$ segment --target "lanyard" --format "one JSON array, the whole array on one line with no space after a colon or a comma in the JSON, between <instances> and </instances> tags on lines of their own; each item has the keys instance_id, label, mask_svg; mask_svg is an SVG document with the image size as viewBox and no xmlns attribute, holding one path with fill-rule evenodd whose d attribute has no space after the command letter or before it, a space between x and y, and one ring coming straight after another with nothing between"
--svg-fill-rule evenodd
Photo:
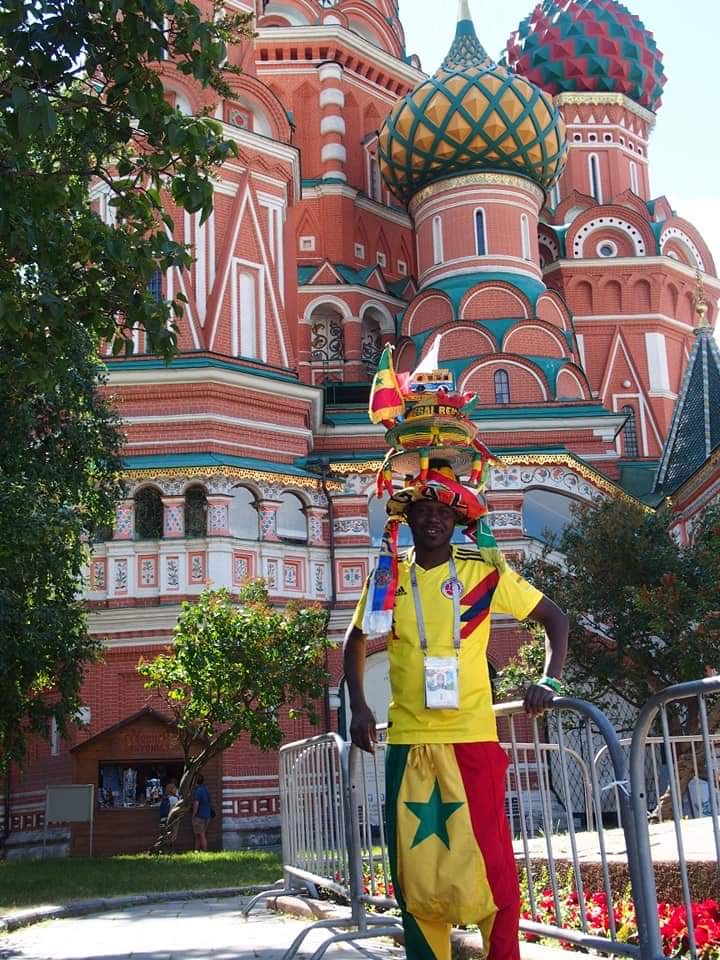
<instances>
[{"instance_id":1,"label":"lanyard","mask_svg":"<svg viewBox=\"0 0 720 960\"><path fill-rule=\"evenodd\" d=\"M456 587L457 581L457 572L454 557L451 552L449 559L449 568L452 587L453 619L453 642L454 650L459 654L461 642L460 600L459 591ZM416 566L414 559L410 567L410 578L415 608L420 644L423 653L427 656L428 646L425 624L416 573Z\"/></svg>"}]
</instances>

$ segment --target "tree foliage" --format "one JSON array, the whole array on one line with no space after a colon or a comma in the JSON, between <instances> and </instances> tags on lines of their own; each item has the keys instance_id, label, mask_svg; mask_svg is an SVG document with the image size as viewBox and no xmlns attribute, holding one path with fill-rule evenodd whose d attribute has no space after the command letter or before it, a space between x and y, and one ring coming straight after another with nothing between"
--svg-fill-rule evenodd
<instances>
[{"instance_id":1,"label":"tree foliage","mask_svg":"<svg viewBox=\"0 0 720 960\"><path fill-rule=\"evenodd\" d=\"M113 412L95 391L99 368L86 332L79 328L66 344L49 343L45 353L53 386L23 385L11 372L22 363L23 347L0 335L0 408L3 412L3 428L0 432L0 646L0 772L5 773L10 760L22 761L30 733L46 734L52 717L62 732L80 706L79 694L84 667L100 651L87 633L86 612L79 596L83 566L88 558L87 541L95 536L99 527L110 522L118 488L120 439Z\"/></svg>"},{"instance_id":2,"label":"tree foliage","mask_svg":"<svg viewBox=\"0 0 720 960\"><path fill-rule=\"evenodd\" d=\"M171 356L175 345L173 318L181 314L184 300L180 294L170 303L156 301L147 290L155 271L191 265L189 250L172 238L173 223L164 206L160 190L168 191L176 207L208 217L212 208L211 172L235 150L222 136L221 124L207 116L184 116L166 99L159 73L177 71L224 95L230 93L223 64L228 45L248 33L249 14L222 15L219 2L203 15L192 0L5 0L0 19L0 332L24 344L23 366L15 373L34 383L50 376L49 350L74 338L78 324L96 341L106 339L117 353L131 348L133 327L147 330L149 351ZM106 190L116 223L107 224L91 210L89 196L91 184Z\"/></svg>"},{"instance_id":3,"label":"tree foliage","mask_svg":"<svg viewBox=\"0 0 720 960\"><path fill-rule=\"evenodd\" d=\"M651 511L632 501L617 498L582 506L556 545L548 547L539 558L529 560L522 572L569 613L571 624L567 680L574 691L611 710L612 694L640 708L652 694L672 684L698 679L718 668L720 653L720 512L709 509L696 530L691 547L683 548L670 536L668 510ZM517 675L520 665L517 661L510 667Z\"/></svg>"},{"instance_id":4,"label":"tree foliage","mask_svg":"<svg viewBox=\"0 0 720 960\"><path fill-rule=\"evenodd\" d=\"M317 704L324 694L326 681L327 611L318 606L289 605L284 611L271 607L264 581L253 581L240 591L237 605L227 590L204 591L197 603L184 603L175 631L173 648L151 661L141 661L138 668L147 689L159 695L174 718L186 765L179 788L180 801L171 811L166 830L159 840L161 849L169 844L189 806L197 774L209 760L232 745L244 732L253 744L263 750L278 749L282 739L280 716L283 707L289 706L292 715L305 715L317 723Z\"/></svg>"}]
</instances>

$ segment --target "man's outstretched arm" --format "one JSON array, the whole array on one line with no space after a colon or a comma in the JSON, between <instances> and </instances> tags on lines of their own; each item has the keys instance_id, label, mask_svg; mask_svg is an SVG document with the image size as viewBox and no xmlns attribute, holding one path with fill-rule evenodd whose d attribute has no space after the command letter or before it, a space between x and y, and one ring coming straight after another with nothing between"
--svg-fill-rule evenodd
<instances>
[{"instance_id":1,"label":"man's outstretched arm","mask_svg":"<svg viewBox=\"0 0 720 960\"><path fill-rule=\"evenodd\" d=\"M350 735L353 743L367 752L373 752L376 741L377 743L375 718L365 698L364 687L364 679L366 652L366 638L358 627L351 625L346 634L343 655L345 677L348 689L351 713Z\"/></svg>"},{"instance_id":2,"label":"man's outstretched arm","mask_svg":"<svg viewBox=\"0 0 720 960\"><path fill-rule=\"evenodd\" d=\"M547 597L543 597L526 619L539 623L546 631L546 650L544 674L549 677L560 680L568 649L569 620L566 613ZM550 706L556 693L549 687L534 683L527 689L524 702L527 712L534 716L539 715Z\"/></svg>"}]
</instances>

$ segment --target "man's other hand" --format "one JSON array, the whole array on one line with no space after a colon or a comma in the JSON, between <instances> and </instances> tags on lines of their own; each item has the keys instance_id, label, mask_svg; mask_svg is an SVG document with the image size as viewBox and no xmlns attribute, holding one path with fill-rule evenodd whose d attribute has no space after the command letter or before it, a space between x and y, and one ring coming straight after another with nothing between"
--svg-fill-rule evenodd
<instances>
[{"instance_id":1,"label":"man's other hand","mask_svg":"<svg viewBox=\"0 0 720 960\"><path fill-rule=\"evenodd\" d=\"M532 684L528 688L525 694L524 701L524 707L527 713L534 717L541 715L544 711L550 708L556 695L550 688L539 684Z\"/></svg>"},{"instance_id":2,"label":"man's other hand","mask_svg":"<svg viewBox=\"0 0 720 960\"><path fill-rule=\"evenodd\" d=\"M377 742L376 723L374 715L371 709L366 704L353 710L351 716L350 732L352 743L366 752L373 753Z\"/></svg>"}]
</instances>

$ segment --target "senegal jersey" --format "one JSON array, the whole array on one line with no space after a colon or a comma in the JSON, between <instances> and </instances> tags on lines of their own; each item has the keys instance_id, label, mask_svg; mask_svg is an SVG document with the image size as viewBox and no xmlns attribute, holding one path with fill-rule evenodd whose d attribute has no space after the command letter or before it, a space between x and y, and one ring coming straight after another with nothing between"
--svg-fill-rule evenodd
<instances>
[{"instance_id":1,"label":"senegal jersey","mask_svg":"<svg viewBox=\"0 0 720 960\"><path fill-rule=\"evenodd\" d=\"M487 659L491 612L504 613L522 621L534 610L543 595L509 567L502 572L482 560L477 552L470 548L452 547L459 582L462 645L459 657L460 709L428 711L425 707L424 655L421 648L410 577L414 551L400 557L399 580L394 610L392 634L387 638L392 696L389 711L388 742L392 744L436 743L459 743L497 740ZM416 564L416 574L428 645L427 654L432 657L453 657L453 589L449 563L427 570ZM353 625L361 629L367 594L367 583L353 617Z\"/></svg>"}]
</instances>

